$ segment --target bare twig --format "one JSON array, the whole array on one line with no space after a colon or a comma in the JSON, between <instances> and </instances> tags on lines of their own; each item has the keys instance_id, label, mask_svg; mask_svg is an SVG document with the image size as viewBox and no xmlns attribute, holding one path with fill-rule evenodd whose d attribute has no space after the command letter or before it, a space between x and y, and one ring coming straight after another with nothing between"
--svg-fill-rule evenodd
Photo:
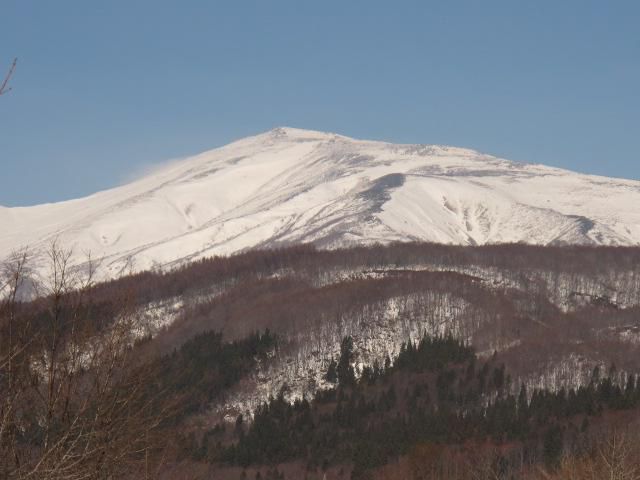
<instances>
[{"instance_id":1,"label":"bare twig","mask_svg":"<svg viewBox=\"0 0 640 480\"><path fill-rule=\"evenodd\" d=\"M2 83L0 86L0 95L7 93L12 90L12 88L8 86L10 80L15 71L17 63L17 58L14 58L14 59L9 70Z\"/></svg>"}]
</instances>

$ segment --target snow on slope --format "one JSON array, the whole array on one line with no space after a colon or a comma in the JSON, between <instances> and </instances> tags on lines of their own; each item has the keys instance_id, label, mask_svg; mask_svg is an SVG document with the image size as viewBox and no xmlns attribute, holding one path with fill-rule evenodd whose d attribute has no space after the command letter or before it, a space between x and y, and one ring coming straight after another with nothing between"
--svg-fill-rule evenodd
<instances>
[{"instance_id":1,"label":"snow on slope","mask_svg":"<svg viewBox=\"0 0 640 480\"><path fill-rule=\"evenodd\" d=\"M126 265L142 269L246 249L312 241L324 247L408 240L420 240L462 244L478 244L506 242L640 245L640 182L585 175L540 165L519 164L466 149L424 145L401 145L351 139L340 135L287 128L279 128L166 166L140 180L80 199L31 207L0 208L0 258L25 245L38 252L56 236L65 245L73 245L80 261L80 252L91 251L94 257L103 257L104 276L114 275Z\"/></svg>"}]
</instances>

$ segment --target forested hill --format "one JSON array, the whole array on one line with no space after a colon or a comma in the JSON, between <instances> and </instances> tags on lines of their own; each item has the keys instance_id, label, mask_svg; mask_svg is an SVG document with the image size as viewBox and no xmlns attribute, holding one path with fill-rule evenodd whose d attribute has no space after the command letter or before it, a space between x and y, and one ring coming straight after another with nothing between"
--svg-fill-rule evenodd
<instances>
[{"instance_id":1,"label":"forested hill","mask_svg":"<svg viewBox=\"0 0 640 480\"><path fill-rule=\"evenodd\" d=\"M235 439L230 446L222 446L224 429L214 429L204 434L200 443L185 444L183 453L194 459L250 466L278 465L301 459L313 470L328 471L332 465L352 464L351 479L373 478L375 469L384 467L398 478L411 478L423 470L430 471L430 478L476 478L485 461L490 459L489 467L498 478L518 478L537 465L551 471L559 469L563 455L578 456L585 453L585 446L594 444L611 414L626 412L634 416L640 413L640 386L635 375L629 376L622 382L614 367L607 373L594 369L588 385L554 391L547 389L528 391L525 384L516 385L497 354L485 361L479 360L471 348L449 336L432 338L425 335L419 342L403 344L397 357L364 369L358 379L351 365L353 358L353 341L347 336L341 343L341 353L338 361L330 364L326 378L336 386L319 392L313 400L302 399L288 404L283 391L256 410L253 422L245 428L239 419L234 430ZM439 457L415 458L415 448L436 450ZM411 454L416 465L407 467L396 464L397 459ZM486 455L486 459L477 458L478 453Z\"/></svg>"},{"instance_id":2,"label":"forested hill","mask_svg":"<svg viewBox=\"0 0 640 480\"><path fill-rule=\"evenodd\" d=\"M2 403L0 471L12 478L61 478L67 470L78 478L282 478L334 479L347 478L605 478L569 475L569 471L605 473L603 459L629 470L635 465L640 333L640 249L629 247L544 247L513 245L465 247L439 244L405 243L327 251L306 245L205 259L169 271L152 270L97 284L88 271L70 268L72 255L58 244L50 247L49 275L34 275L29 255L16 255L4 265L0 311L0 399Z\"/></svg>"}]
</instances>

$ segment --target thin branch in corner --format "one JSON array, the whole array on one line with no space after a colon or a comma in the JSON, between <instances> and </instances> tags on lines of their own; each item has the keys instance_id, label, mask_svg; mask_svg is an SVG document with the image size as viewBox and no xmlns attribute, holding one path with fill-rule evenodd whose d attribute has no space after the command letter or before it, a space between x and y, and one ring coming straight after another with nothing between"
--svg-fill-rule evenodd
<instances>
[{"instance_id":1,"label":"thin branch in corner","mask_svg":"<svg viewBox=\"0 0 640 480\"><path fill-rule=\"evenodd\" d=\"M0 86L0 95L7 93L12 90L12 88L8 86L10 80L15 71L17 63L17 58L14 58L14 59L9 70L2 83Z\"/></svg>"}]
</instances>

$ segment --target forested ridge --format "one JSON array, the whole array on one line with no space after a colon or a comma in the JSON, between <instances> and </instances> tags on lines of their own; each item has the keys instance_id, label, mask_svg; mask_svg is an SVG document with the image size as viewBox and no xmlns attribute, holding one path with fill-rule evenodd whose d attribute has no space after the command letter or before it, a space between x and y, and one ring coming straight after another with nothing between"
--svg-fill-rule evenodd
<instances>
[{"instance_id":1,"label":"forested ridge","mask_svg":"<svg viewBox=\"0 0 640 480\"><path fill-rule=\"evenodd\" d=\"M636 376L628 376L624 385L619 385L614 366L607 374L595 369L588 385L573 389L527 391L522 384L515 394L509 373L496 356L486 361L480 361L471 348L449 336L432 338L425 335L418 343L406 342L397 358L366 368L358 379L349 364L353 354L352 340L347 337L342 341L340 358L327 373L337 387L319 392L315 399L287 402L282 392L258 408L252 422L244 429L240 416L234 427L234 442L227 447L218 442L225 430L219 426L206 433L200 443L187 444L183 453L195 459L249 466L272 466L302 458L312 470L326 470L333 464L353 464L351 478L370 478L372 470L411 452L417 446L438 445L454 452L470 443L484 446L488 455L492 453L491 447L505 447L492 466L502 478L516 478L539 464L550 471L559 468L563 455L580 455L590 435L590 423L602 424L607 414L618 411L636 411L640 405L640 385ZM452 466L433 464L434 471L447 472ZM454 475L449 471L450 478L472 478Z\"/></svg>"},{"instance_id":2,"label":"forested ridge","mask_svg":"<svg viewBox=\"0 0 640 480\"><path fill-rule=\"evenodd\" d=\"M17 254L3 265L0 313L0 478L417 478L602 478L607 464L627 473L639 472L640 444L636 436L640 394L640 249L611 247L539 247L520 245L465 247L424 244L404 244L324 251L302 246L207 259L172 270L141 272L105 283L95 282L91 270L75 270L69 263L70 253L54 243L50 252L51 276L39 279L29 275L29 253Z\"/></svg>"}]
</instances>

